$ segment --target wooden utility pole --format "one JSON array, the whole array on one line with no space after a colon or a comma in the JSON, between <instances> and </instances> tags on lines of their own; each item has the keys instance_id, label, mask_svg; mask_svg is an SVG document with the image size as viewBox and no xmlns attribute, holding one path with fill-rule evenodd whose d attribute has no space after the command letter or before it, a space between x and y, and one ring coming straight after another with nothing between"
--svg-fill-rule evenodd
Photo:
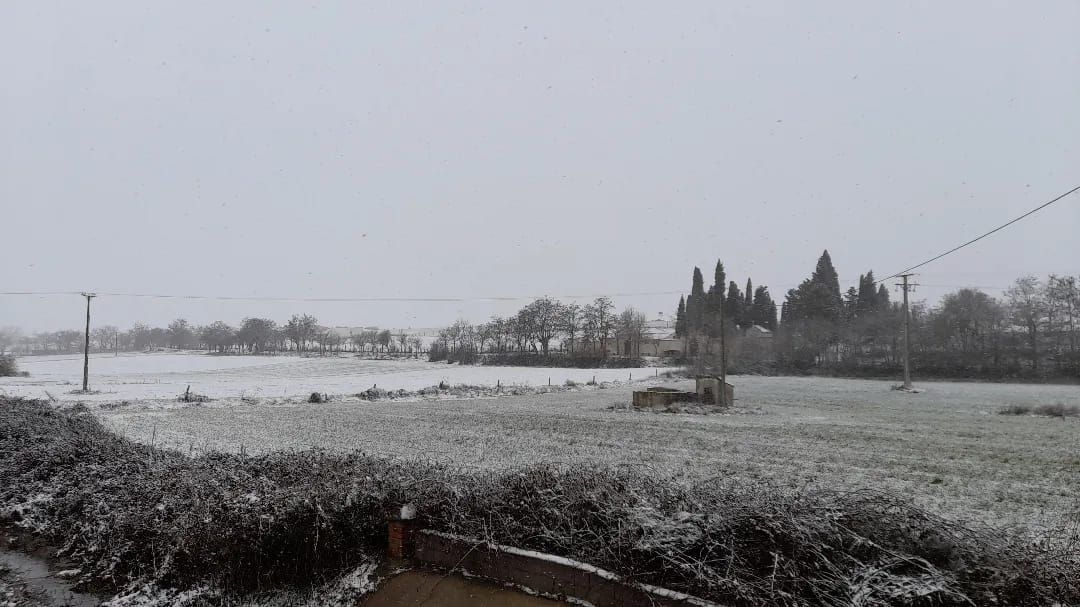
<instances>
[{"instance_id":1,"label":"wooden utility pole","mask_svg":"<svg viewBox=\"0 0 1080 607\"><path fill-rule=\"evenodd\" d=\"M83 381L82 392L88 392L88 357L90 341L90 300L97 295L93 293L81 293L86 299L86 324L85 328L84 357Z\"/></svg>"},{"instance_id":2,"label":"wooden utility pole","mask_svg":"<svg viewBox=\"0 0 1080 607\"><path fill-rule=\"evenodd\" d=\"M913 291L917 285L909 282L909 278L914 274L901 274L902 282L895 284L903 290L904 333L903 344L903 390L912 390L910 374L910 320L909 297L909 291Z\"/></svg>"},{"instance_id":3,"label":"wooden utility pole","mask_svg":"<svg viewBox=\"0 0 1080 607\"><path fill-rule=\"evenodd\" d=\"M727 402L726 363L727 363L725 338L726 332L724 316L724 299L723 290L721 287L719 294L719 308L720 342L721 353L720 362L720 377L721 381L720 390L720 398L721 406L727 407L731 404Z\"/></svg>"}]
</instances>

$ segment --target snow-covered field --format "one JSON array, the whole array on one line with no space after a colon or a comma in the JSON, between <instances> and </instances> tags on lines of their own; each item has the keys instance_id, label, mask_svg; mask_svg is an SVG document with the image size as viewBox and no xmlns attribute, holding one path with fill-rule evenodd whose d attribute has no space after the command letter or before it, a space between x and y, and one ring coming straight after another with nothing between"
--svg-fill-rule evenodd
<instances>
[{"instance_id":1,"label":"snow-covered field","mask_svg":"<svg viewBox=\"0 0 1080 607\"><path fill-rule=\"evenodd\" d=\"M152 354L91 359L91 387L101 394L70 394L81 382L81 357L30 358L19 361L29 378L0 378L0 392L43 398L46 389L59 399L86 401L96 405L127 402L119 407L96 406L96 413L112 428L134 439L193 453L207 450L246 451L249 454L281 449L361 450L375 455L440 461L470 469L497 469L538 463L628 465L652 474L721 482L732 477L792 486L893 491L911 497L934 512L1004 524L1057 525L1080 520L1080 418L999 415L997 411L1009 405L1080 404L1080 386L918 382L924 393L906 394L889 389L893 382L793 377L735 377L736 411L723 415L654 414L627 410L633 386L623 385L499 398L364 401L340 395L329 403L308 404L304 397L314 391L347 396L372 387L415 390L445 381L452 384L562 384L568 378L583 384L595 375L599 382L651 377L657 370L573 370L573 369L462 367L420 361L373 361L350 358L206 356L201 354ZM216 400L202 405L184 405L176 397L187 387Z\"/></svg>"},{"instance_id":2,"label":"snow-covered field","mask_svg":"<svg viewBox=\"0 0 1080 607\"><path fill-rule=\"evenodd\" d=\"M1080 387L939 382L916 384L926 391L912 395L891 390L891 382L793 377L735 377L736 412L723 415L662 414L626 410L633 387L622 385L605 389L480 399L361 402L349 397L318 405L270 399L257 402L217 401L207 405L165 408L138 405L97 412L108 425L131 438L194 453L212 449L252 453L311 447L444 462L470 469L497 469L538 463L619 465L637 468L644 473L722 482L730 477L807 488L882 490L905 495L941 514L1002 524L1055 525L1080 518L1080 419L1001 415L995 412L1006 405L1080 404Z\"/></svg>"},{"instance_id":3,"label":"snow-covered field","mask_svg":"<svg viewBox=\"0 0 1080 607\"><path fill-rule=\"evenodd\" d=\"M568 379L582 384L594 378L599 382L651 376L659 371L655 368L631 369L583 369L463 366L414 360L369 360L351 356L302 358L294 356L217 356L198 353L138 353L115 356L107 354L90 356L90 394L74 393L81 389L83 360L81 356L37 356L17 359L19 369L31 373L27 378L0 378L0 394L46 399L46 392L59 400L95 402L174 400L190 386L192 392L217 399L264 398L301 398L316 392L331 394L354 394L375 386L388 390L416 390L446 382L450 384L495 385L498 381L505 385L561 385Z\"/></svg>"}]
</instances>

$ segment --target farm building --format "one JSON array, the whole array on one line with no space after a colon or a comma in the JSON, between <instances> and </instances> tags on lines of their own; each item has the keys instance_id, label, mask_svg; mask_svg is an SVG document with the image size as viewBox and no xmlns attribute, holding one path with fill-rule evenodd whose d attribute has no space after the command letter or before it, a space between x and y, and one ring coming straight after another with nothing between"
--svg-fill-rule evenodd
<instances>
[{"instance_id":1,"label":"farm building","mask_svg":"<svg viewBox=\"0 0 1080 607\"><path fill-rule=\"evenodd\" d=\"M645 337L636 345L632 339L619 335L612 341L611 352L617 356L628 356L677 357L700 350L709 353L720 351L720 339L701 336L693 338L675 337L673 327L649 326L645 332ZM756 360L771 357L774 334L767 328L756 324L729 336L729 352L737 356L744 355Z\"/></svg>"}]
</instances>

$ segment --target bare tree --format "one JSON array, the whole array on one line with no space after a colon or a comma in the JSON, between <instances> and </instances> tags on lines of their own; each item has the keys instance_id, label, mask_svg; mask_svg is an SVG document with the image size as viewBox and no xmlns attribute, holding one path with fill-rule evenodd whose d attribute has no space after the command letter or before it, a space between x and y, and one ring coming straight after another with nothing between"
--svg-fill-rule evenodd
<instances>
[{"instance_id":1,"label":"bare tree","mask_svg":"<svg viewBox=\"0 0 1080 607\"><path fill-rule=\"evenodd\" d=\"M1038 280L1035 276L1027 276L1017 279L1012 287L1006 291L1012 320L1016 325L1024 328L1027 334L1029 354L1033 371L1037 373L1039 368L1039 326L1046 312L1046 308Z\"/></svg>"},{"instance_id":2,"label":"bare tree","mask_svg":"<svg viewBox=\"0 0 1080 607\"><path fill-rule=\"evenodd\" d=\"M186 319L178 318L169 324L167 331L167 338L170 347L177 349L186 349L194 345L195 337L194 329Z\"/></svg>"},{"instance_id":3,"label":"bare tree","mask_svg":"<svg viewBox=\"0 0 1080 607\"><path fill-rule=\"evenodd\" d=\"M21 330L16 327L4 327L0 329L0 354L3 354L10 349L14 349L14 347L23 338Z\"/></svg>"},{"instance_id":4,"label":"bare tree","mask_svg":"<svg viewBox=\"0 0 1080 607\"><path fill-rule=\"evenodd\" d=\"M92 337L99 350L112 350L116 345L117 339L119 332L117 327L110 325L96 327L92 332Z\"/></svg>"},{"instance_id":5,"label":"bare tree","mask_svg":"<svg viewBox=\"0 0 1080 607\"><path fill-rule=\"evenodd\" d=\"M543 355L548 355L551 340L558 335L562 315L561 304L555 300L547 297L543 297L532 302L523 309L526 316L526 320L530 325L530 335L540 343Z\"/></svg>"},{"instance_id":6,"label":"bare tree","mask_svg":"<svg viewBox=\"0 0 1080 607\"><path fill-rule=\"evenodd\" d=\"M423 341L421 337L417 335L415 335L408 338L408 342L414 353L417 358L418 358L421 352L423 345Z\"/></svg>"},{"instance_id":7,"label":"bare tree","mask_svg":"<svg viewBox=\"0 0 1080 607\"><path fill-rule=\"evenodd\" d=\"M559 330L565 336L564 349L568 346L571 353L574 351L577 337L581 333L582 313L581 306L575 303L561 305L561 313L559 321Z\"/></svg>"},{"instance_id":8,"label":"bare tree","mask_svg":"<svg viewBox=\"0 0 1080 607\"><path fill-rule=\"evenodd\" d=\"M585 332L589 335L590 340L598 344L601 356L607 356L607 340L610 336L614 325L613 318L614 305L608 297L599 297L584 308L583 312Z\"/></svg>"},{"instance_id":9,"label":"bare tree","mask_svg":"<svg viewBox=\"0 0 1080 607\"><path fill-rule=\"evenodd\" d=\"M491 329L496 351L501 352L505 352L509 346L510 336L509 327L510 321L502 317L494 316L488 323Z\"/></svg>"},{"instance_id":10,"label":"bare tree","mask_svg":"<svg viewBox=\"0 0 1080 607\"><path fill-rule=\"evenodd\" d=\"M224 352L235 344L237 340L237 333L235 329L222 321L216 321L200 329L200 338L210 351Z\"/></svg>"},{"instance_id":11,"label":"bare tree","mask_svg":"<svg viewBox=\"0 0 1080 607\"><path fill-rule=\"evenodd\" d=\"M378 333L377 337L377 341L380 346L385 350L383 351L388 353L389 347L393 340L391 332L388 330L383 330Z\"/></svg>"},{"instance_id":12,"label":"bare tree","mask_svg":"<svg viewBox=\"0 0 1080 607\"><path fill-rule=\"evenodd\" d=\"M82 331L74 330L61 330L52 334L52 341L56 346L58 351L67 352L72 352L80 349L84 335Z\"/></svg>"},{"instance_id":13,"label":"bare tree","mask_svg":"<svg viewBox=\"0 0 1080 607\"><path fill-rule=\"evenodd\" d=\"M644 314L632 307L627 307L619 316L616 324L618 333L620 337L630 342L631 348L627 354L635 356L640 355L640 346L646 335L646 326L647 320Z\"/></svg>"},{"instance_id":14,"label":"bare tree","mask_svg":"<svg viewBox=\"0 0 1080 607\"><path fill-rule=\"evenodd\" d=\"M1077 279L1071 276L1059 276L1051 274L1046 283L1044 296L1048 311L1047 317L1048 331L1054 339L1058 349L1062 348L1062 341L1070 354L1075 354L1077 350L1077 327L1076 318L1080 311L1080 290L1077 285Z\"/></svg>"},{"instance_id":15,"label":"bare tree","mask_svg":"<svg viewBox=\"0 0 1080 607\"><path fill-rule=\"evenodd\" d=\"M305 351L306 345L314 336L318 325L317 320L312 316L306 314L302 315L296 315L294 314L285 326L285 334L296 346L297 353Z\"/></svg>"},{"instance_id":16,"label":"bare tree","mask_svg":"<svg viewBox=\"0 0 1080 607\"><path fill-rule=\"evenodd\" d=\"M534 343L533 334L533 324L531 316L531 310L527 307L520 310L511 320L510 330L517 348L518 352L525 352Z\"/></svg>"},{"instance_id":17,"label":"bare tree","mask_svg":"<svg viewBox=\"0 0 1080 607\"><path fill-rule=\"evenodd\" d=\"M242 346L251 352L261 352L269 348L272 343L276 327L276 323L270 319L260 318L244 318L238 333L238 338Z\"/></svg>"}]
</instances>

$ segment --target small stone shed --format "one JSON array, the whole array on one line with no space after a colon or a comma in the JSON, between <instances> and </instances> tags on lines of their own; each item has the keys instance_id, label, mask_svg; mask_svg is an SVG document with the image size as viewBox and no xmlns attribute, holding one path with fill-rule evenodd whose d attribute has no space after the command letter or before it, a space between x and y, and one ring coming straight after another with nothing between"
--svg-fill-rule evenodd
<instances>
[{"instance_id":1,"label":"small stone shed","mask_svg":"<svg viewBox=\"0 0 1080 607\"><path fill-rule=\"evenodd\" d=\"M696 400L697 396L695 392L684 391L666 387L650 387L645 390L633 392L633 406L640 408L665 407L678 402L691 402Z\"/></svg>"},{"instance_id":2,"label":"small stone shed","mask_svg":"<svg viewBox=\"0 0 1080 607\"><path fill-rule=\"evenodd\" d=\"M696 376L696 390L697 400L704 404L721 405L725 402L729 405L733 403L734 399L734 387L729 383L724 383L724 387L726 398L722 400L720 388L722 382L719 376Z\"/></svg>"},{"instance_id":3,"label":"small stone shed","mask_svg":"<svg viewBox=\"0 0 1080 607\"><path fill-rule=\"evenodd\" d=\"M695 391L686 391L668 387L652 387L642 390L633 392L633 406L637 408L664 408L676 403L685 402L694 402L709 405L723 405L720 390L721 381L719 377L713 376L697 376ZM734 387L730 384L725 384L726 388L727 404L732 404L734 400Z\"/></svg>"}]
</instances>

